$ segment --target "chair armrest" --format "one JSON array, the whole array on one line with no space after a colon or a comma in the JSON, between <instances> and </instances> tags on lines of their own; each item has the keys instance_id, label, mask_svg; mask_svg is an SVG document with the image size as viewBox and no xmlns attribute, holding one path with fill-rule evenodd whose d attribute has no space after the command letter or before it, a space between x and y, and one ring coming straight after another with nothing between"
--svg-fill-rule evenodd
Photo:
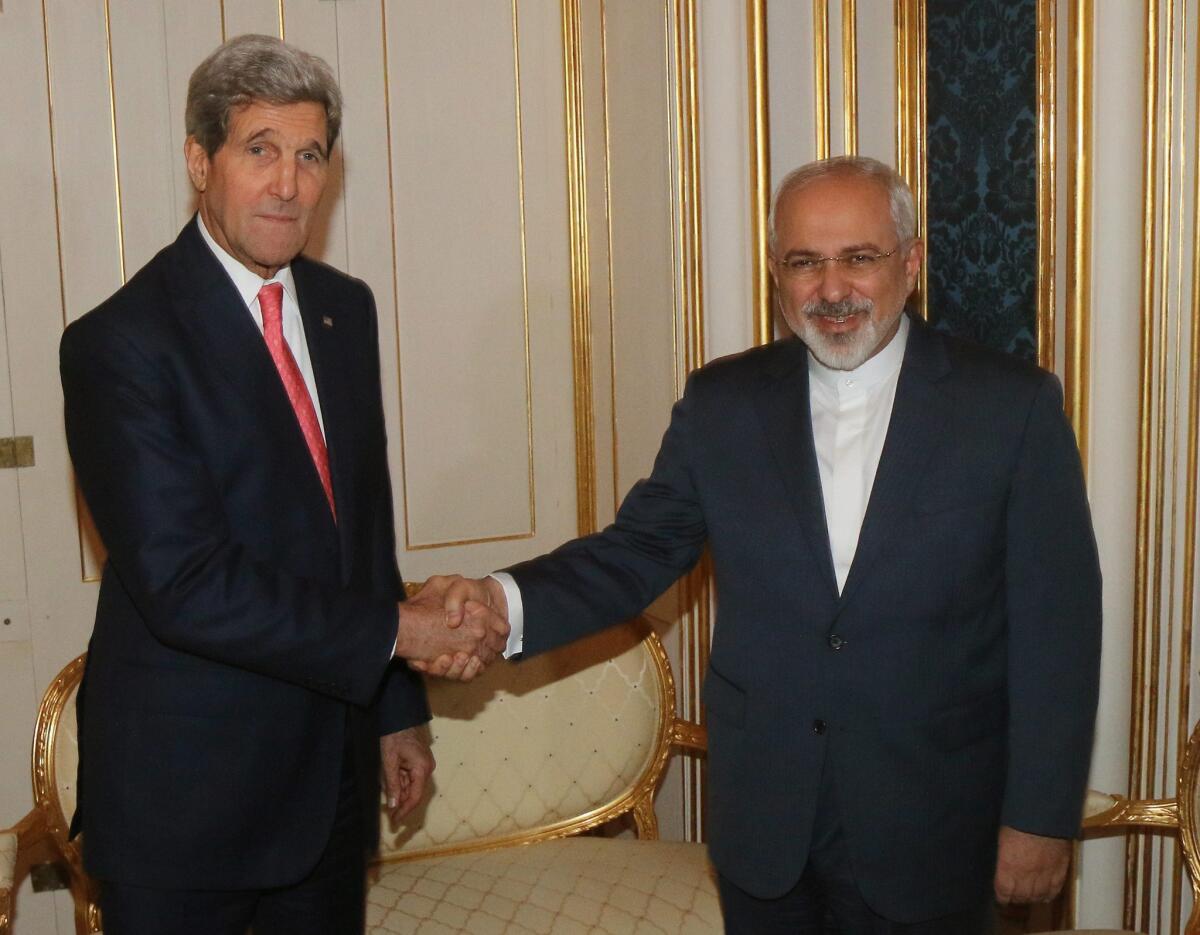
<instances>
[{"instance_id":1,"label":"chair armrest","mask_svg":"<svg viewBox=\"0 0 1200 935\"><path fill-rule=\"evenodd\" d=\"M0 832L0 891L11 890L14 881L19 838L15 830Z\"/></svg>"},{"instance_id":2,"label":"chair armrest","mask_svg":"<svg viewBox=\"0 0 1200 935\"><path fill-rule=\"evenodd\" d=\"M707 754L707 734L705 726L677 718L672 723L670 741L672 745L694 754Z\"/></svg>"},{"instance_id":3,"label":"chair armrest","mask_svg":"<svg viewBox=\"0 0 1200 935\"><path fill-rule=\"evenodd\" d=\"M1179 809L1177 799L1132 800L1123 796L1101 793L1090 789L1085 799L1083 829L1089 831L1127 827L1140 827L1177 829L1179 825Z\"/></svg>"},{"instance_id":4,"label":"chair armrest","mask_svg":"<svg viewBox=\"0 0 1200 935\"><path fill-rule=\"evenodd\" d=\"M56 858L58 849L52 840L45 814L40 808L34 808L18 824L6 829L0 829L0 935L9 935L16 889L31 865L42 860Z\"/></svg>"}]
</instances>

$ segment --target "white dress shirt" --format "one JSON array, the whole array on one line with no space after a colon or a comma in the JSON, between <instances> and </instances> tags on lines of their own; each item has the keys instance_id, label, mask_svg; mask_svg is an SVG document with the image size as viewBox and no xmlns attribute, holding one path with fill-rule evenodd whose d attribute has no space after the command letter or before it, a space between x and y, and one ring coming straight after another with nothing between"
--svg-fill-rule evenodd
<instances>
[{"instance_id":1,"label":"white dress shirt","mask_svg":"<svg viewBox=\"0 0 1200 935\"><path fill-rule=\"evenodd\" d=\"M300 314L293 276L289 265L280 268L272 279L264 280L219 246L206 227L202 216L198 216L198 224L202 237L230 278L260 333L264 330L258 296L259 291L268 283L277 282L283 286L282 317L282 330L284 339L299 369L312 402L323 437L325 436L322 414L302 319Z\"/></svg>"},{"instance_id":2,"label":"white dress shirt","mask_svg":"<svg viewBox=\"0 0 1200 935\"><path fill-rule=\"evenodd\" d=\"M809 378L811 419L832 554L839 593L844 586L856 550L861 527L889 425L910 327L907 316L902 315L897 333L884 348L852 372L828 369L809 354ZM520 590L512 576L502 571L491 574L502 586L507 600L510 635L504 657L520 652L523 645L523 605Z\"/></svg>"},{"instance_id":3,"label":"white dress shirt","mask_svg":"<svg viewBox=\"0 0 1200 935\"><path fill-rule=\"evenodd\" d=\"M856 550L859 536L890 421L910 325L907 317L903 315L896 336L881 350L853 371L831 370L809 355L809 384L812 427L834 568L839 594L844 587Z\"/></svg>"}]
</instances>

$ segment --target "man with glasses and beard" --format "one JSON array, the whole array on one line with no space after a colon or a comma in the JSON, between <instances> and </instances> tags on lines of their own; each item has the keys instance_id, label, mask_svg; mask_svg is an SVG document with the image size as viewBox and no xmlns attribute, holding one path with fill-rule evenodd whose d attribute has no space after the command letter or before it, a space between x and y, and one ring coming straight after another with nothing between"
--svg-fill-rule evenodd
<instances>
[{"instance_id":1,"label":"man with glasses and beard","mask_svg":"<svg viewBox=\"0 0 1200 935\"><path fill-rule=\"evenodd\" d=\"M712 363L693 374L672 418L650 477L633 486L611 527L486 579L450 581L447 604L452 616L468 597L486 601L510 619L510 646L536 654L639 612L711 548L719 608L704 691L709 739L708 834L729 933L821 932L828 913L844 935L973 935L990 931L991 903L1049 901L1063 884L1081 814L1097 701L1101 611L1099 567L1079 458L1056 378L1032 365L936 332L903 312L923 259L910 190L894 171L870 158L844 157L808 164L785 177L776 195L771 220L771 265L783 318L796 336ZM421 669L457 676L464 660L444 657Z\"/></svg>"}]
</instances>

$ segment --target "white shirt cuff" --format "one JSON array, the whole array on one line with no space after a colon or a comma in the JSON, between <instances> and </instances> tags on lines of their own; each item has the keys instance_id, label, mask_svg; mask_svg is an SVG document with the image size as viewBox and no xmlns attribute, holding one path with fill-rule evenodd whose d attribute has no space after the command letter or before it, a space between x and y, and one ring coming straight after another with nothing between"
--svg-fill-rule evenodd
<instances>
[{"instance_id":1,"label":"white shirt cuff","mask_svg":"<svg viewBox=\"0 0 1200 935\"><path fill-rule=\"evenodd\" d=\"M523 604L520 590L512 576L505 572L498 571L488 576L500 583L506 598L508 611L507 615L510 631L506 648L503 654L506 659L522 652L523 644Z\"/></svg>"}]
</instances>

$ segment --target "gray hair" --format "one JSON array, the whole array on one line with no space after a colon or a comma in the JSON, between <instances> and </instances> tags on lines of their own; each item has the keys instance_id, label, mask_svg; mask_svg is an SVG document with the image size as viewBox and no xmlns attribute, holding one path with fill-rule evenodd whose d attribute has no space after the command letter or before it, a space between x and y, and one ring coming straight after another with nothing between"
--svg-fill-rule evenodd
<instances>
[{"instance_id":1,"label":"gray hair","mask_svg":"<svg viewBox=\"0 0 1200 935\"><path fill-rule=\"evenodd\" d=\"M342 111L341 93L330 67L324 60L271 36L248 34L230 39L216 49L193 72L189 82L185 118L186 133L197 140L210 157L225 143L232 110L259 101L280 105L304 102L318 103L324 107L327 127L327 146L330 151L339 133Z\"/></svg>"},{"instance_id":2,"label":"gray hair","mask_svg":"<svg viewBox=\"0 0 1200 935\"><path fill-rule=\"evenodd\" d=\"M784 197L819 179L837 175L849 175L872 180L883 186L888 195L891 214L897 236L903 244L914 239L916 226L914 200L908 185L896 171L880 161L867 157L846 155L813 161L791 171L780 181L773 198L768 223L769 248L773 254L777 246L776 217L778 206Z\"/></svg>"}]
</instances>

